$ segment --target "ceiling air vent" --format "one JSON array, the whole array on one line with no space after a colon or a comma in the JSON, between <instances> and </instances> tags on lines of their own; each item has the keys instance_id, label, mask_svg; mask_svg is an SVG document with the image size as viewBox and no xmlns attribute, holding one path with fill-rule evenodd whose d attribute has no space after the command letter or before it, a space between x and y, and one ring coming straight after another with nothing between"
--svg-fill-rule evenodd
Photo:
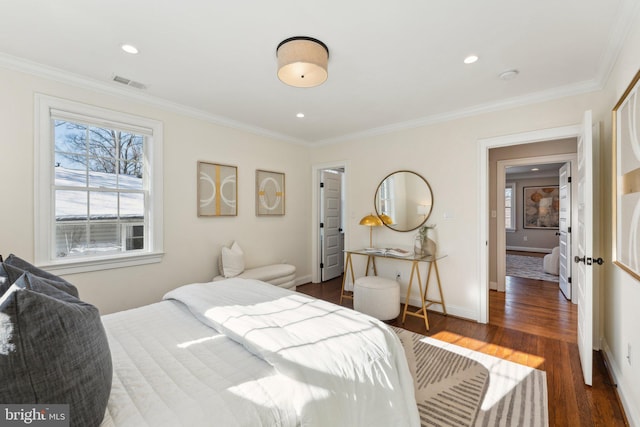
<instances>
[{"instance_id":1,"label":"ceiling air vent","mask_svg":"<svg viewBox=\"0 0 640 427\"><path fill-rule=\"evenodd\" d=\"M146 89L145 85L139 82L134 81L124 77L116 75L113 76L113 81L129 86L139 89Z\"/></svg>"}]
</instances>

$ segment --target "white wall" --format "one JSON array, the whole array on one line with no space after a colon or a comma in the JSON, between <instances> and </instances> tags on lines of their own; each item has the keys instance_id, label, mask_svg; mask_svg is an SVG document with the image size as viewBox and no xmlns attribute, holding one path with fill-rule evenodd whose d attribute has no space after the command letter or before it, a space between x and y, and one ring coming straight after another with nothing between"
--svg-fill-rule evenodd
<instances>
[{"instance_id":1,"label":"white wall","mask_svg":"<svg viewBox=\"0 0 640 427\"><path fill-rule=\"evenodd\" d=\"M601 188L605 194L602 200L605 216L602 236L606 246L603 251L607 257L605 266L600 308L604 313L602 325L602 347L606 354L610 365L614 373L626 412L632 426L640 426L640 334L637 329L640 324L640 282L611 263L611 232L612 162L611 129L610 120L607 130L609 143L603 147L601 168L602 172ZM640 69L640 23L636 22L608 82L607 89L612 95L608 102L609 112L626 89L631 80ZM626 359L628 345L631 345L631 361Z\"/></svg>"},{"instance_id":2,"label":"white wall","mask_svg":"<svg viewBox=\"0 0 640 427\"><path fill-rule=\"evenodd\" d=\"M0 115L2 134L0 138L0 181L2 185L2 201L0 205L0 253L6 256L12 252L32 262L34 254L33 164L34 93L38 92L160 120L164 123L164 233L165 255L162 263L65 276L78 287L82 298L98 307L103 314L158 301L166 291L182 284L199 281L209 281L217 272L217 259L221 246L235 240L244 248L248 265L286 261L295 265L300 283L310 281L310 241L308 215L310 203L310 166L307 147L278 141L221 126L107 94L76 88L60 83L0 68ZM238 217L198 218L196 212L196 165L198 160L234 165L238 167ZM255 217L255 172L256 168L284 172L286 177L286 215L281 217Z\"/></svg>"}]
</instances>

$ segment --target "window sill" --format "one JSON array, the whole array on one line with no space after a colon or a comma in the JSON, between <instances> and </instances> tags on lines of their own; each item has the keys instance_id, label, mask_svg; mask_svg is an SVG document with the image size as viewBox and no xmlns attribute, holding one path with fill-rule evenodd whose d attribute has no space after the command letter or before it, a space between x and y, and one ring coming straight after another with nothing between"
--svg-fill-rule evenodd
<instances>
[{"instance_id":1,"label":"window sill","mask_svg":"<svg viewBox=\"0 0 640 427\"><path fill-rule=\"evenodd\" d=\"M60 275L72 274L135 266L161 262L164 252L156 252L154 253L130 254L105 257L88 257L80 259L57 261L51 261L44 263L38 263L38 267L55 274Z\"/></svg>"}]
</instances>

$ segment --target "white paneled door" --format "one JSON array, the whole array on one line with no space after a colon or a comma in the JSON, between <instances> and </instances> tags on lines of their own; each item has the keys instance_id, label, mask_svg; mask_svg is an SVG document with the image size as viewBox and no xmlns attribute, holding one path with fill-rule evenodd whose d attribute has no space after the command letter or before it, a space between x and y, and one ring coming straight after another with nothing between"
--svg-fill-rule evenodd
<instances>
[{"instance_id":1,"label":"white paneled door","mask_svg":"<svg viewBox=\"0 0 640 427\"><path fill-rule=\"evenodd\" d=\"M342 272L341 259L343 255L341 249L341 231L340 227L341 211L341 174L330 171L322 171L321 172L321 231L320 235L321 239L321 280L326 281L339 276Z\"/></svg>"},{"instance_id":2,"label":"white paneled door","mask_svg":"<svg viewBox=\"0 0 640 427\"><path fill-rule=\"evenodd\" d=\"M577 195L577 252L574 258L575 268L574 281L578 307L578 345L584 380L585 384L592 385L593 319L593 268L592 264L593 248L593 156L592 147L592 118L591 111L587 111L584 116L582 133L578 138L577 154L578 160Z\"/></svg>"}]
</instances>

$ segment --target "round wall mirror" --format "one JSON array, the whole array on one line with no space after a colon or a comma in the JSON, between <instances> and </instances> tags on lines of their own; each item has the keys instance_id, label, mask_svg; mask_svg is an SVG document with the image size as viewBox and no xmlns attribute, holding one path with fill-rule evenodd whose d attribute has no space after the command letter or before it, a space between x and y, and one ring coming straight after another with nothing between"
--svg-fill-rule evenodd
<instances>
[{"instance_id":1,"label":"round wall mirror","mask_svg":"<svg viewBox=\"0 0 640 427\"><path fill-rule=\"evenodd\" d=\"M401 232L415 230L426 222L432 210L433 198L431 189L427 181L417 173L403 170L391 173L382 180L377 189L374 202L376 212L386 227Z\"/></svg>"}]
</instances>

